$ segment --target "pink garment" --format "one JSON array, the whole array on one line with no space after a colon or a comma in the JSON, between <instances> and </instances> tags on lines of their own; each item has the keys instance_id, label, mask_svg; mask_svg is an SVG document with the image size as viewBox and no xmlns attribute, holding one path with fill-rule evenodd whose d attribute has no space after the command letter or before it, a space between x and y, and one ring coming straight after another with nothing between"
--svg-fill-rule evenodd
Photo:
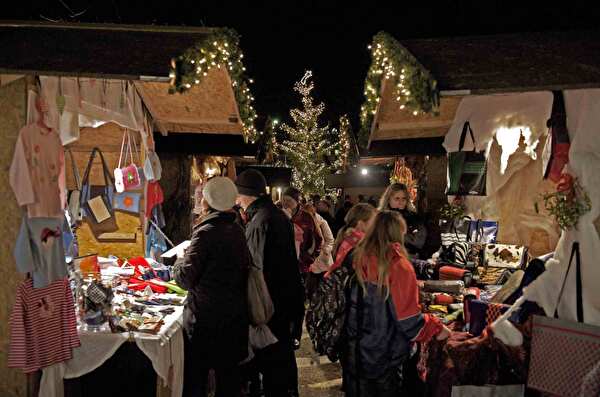
<instances>
[{"instance_id":1,"label":"pink garment","mask_svg":"<svg viewBox=\"0 0 600 397\"><path fill-rule=\"evenodd\" d=\"M60 138L55 130L46 130L37 124L28 124L21 129L19 133L12 162L9 173L10 184L15 194L18 204L27 207L29 217L63 217L66 200L66 196L64 168L64 153Z\"/></svg>"},{"instance_id":2,"label":"pink garment","mask_svg":"<svg viewBox=\"0 0 600 397\"><path fill-rule=\"evenodd\" d=\"M80 346L73 299L68 279L65 278L54 282L43 288L33 288L32 278L25 280L18 288L15 301L10 318L10 340L8 356L8 367L21 368L26 374L48 366L68 360L72 358L72 349Z\"/></svg>"}]
</instances>

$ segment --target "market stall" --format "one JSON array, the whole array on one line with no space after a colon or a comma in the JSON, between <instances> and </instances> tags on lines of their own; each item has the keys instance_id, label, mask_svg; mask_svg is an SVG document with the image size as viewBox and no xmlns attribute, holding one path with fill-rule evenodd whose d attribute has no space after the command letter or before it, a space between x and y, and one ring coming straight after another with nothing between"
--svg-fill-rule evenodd
<instances>
[{"instance_id":1,"label":"market stall","mask_svg":"<svg viewBox=\"0 0 600 397\"><path fill-rule=\"evenodd\" d=\"M435 341L421 347L418 368L429 395L444 396L480 395L491 392L524 395L526 387L561 395L592 395L600 358L596 353L599 339L597 269L593 264L599 241L597 177L584 170L598 168L597 124L593 127L598 104L597 41L592 42L589 32L515 35L447 39L398 41L384 33L379 33L370 45L373 61L365 83L366 101L361 110L361 140L369 150L366 160L384 157L407 166L415 156L426 158L426 198L442 198L436 208L440 237L439 250L431 256L412 260L420 282L422 308L457 331L446 344ZM574 336L586 334L585 342ZM587 343L587 350L574 347Z\"/></svg>"},{"instance_id":2,"label":"market stall","mask_svg":"<svg viewBox=\"0 0 600 397\"><path fill-rule=\"evenodd\" d=\"M253 152L254 116L247 79L243 74L237 34L227 29L183 28L81 24L11 23L0 25L0 41L11 56L0 61L2 100L20 109L1 120L3 147L8 149L6 206L22 221L8 217L1 221L7 236L14 236L3 255L17 262L5 261L4 292L12 310L10 321L5 311L3 337L9 367L22 369L28 376L27 395L56 396L74 392L72 387L63 388L63 380L110 373L111 357L127 343L137 349L124 349L148 359L154 371L152 390L178 397L182 392L183 340L181 322L185 292L171 281L170 269L161 258L163 251L189 237L189 223L184 236L170 237L166 222L177 223L191 211L191 186L177 184L178 162L192 153L207 153L202 144L224 147L227 156L239 156ZM188 68L207 52L219 53L218 63L210 63L201 70ZM8 370L0 371L8 387L23 390L26 382ZM184 192L183 206L165 208L173 187ZM169 150L169 146L188 146L187 152ZM228 150L228 143L235 142L239 151ZM157 376L168 389L155 386ZM189 177L193 171L190 164L184 172Z\"/></svg>"}]
</instances>

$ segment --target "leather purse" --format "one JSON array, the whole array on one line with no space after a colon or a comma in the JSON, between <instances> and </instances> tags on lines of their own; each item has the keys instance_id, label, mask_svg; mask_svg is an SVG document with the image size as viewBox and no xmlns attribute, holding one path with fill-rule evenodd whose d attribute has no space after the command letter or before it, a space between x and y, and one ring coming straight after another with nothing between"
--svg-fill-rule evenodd
<instances>
[{"instance_id":1,"label":"leather purse","mask_svg":"<svg viewBox=\"0 0 600 397\"><path fill-rule=\"evenodd\" d=\"M103 155L100 149L96 147L92 151L85 171L82 183L82 192L80 205L84 212L84 218L96 238L103 233L110 232L115 232L118 228L112 205L114 190L114 183ZM95 157L98 152L101 160L105 185L89 185L89 179L91 170Z\"/></svg>"}]
</instances>

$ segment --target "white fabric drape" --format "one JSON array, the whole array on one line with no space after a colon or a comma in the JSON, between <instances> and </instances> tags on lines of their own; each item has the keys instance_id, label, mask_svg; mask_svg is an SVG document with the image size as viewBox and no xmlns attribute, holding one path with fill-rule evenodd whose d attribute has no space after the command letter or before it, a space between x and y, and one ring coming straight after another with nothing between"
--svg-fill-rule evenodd
<instances>
[{"instance_id":1,"label":"white fabric drape","mask_svg":"<svg viewBox=\"0 0 600 397\"><path fill-rule=\"evenodd\" d=\"M576 228L563 232L556 249L554 259L547 264L547 271L528 287L525 294L528 299L536 302L545 310L547 315L553 315L559 292L568 264L571 252L572 242L579 241L581 257L584 318L586 323L600 326L600 289L597 284L600 279L600 266L598 266L598 257L600 253L600 238L593 222L600 217L600 89L566 91L565 96L568 126L571 142L568 171L575 176L591 200L592 210L580 217ZM575 272L573 268L568 276L563 295L558 311L560 318L576 321L575 288Z\"/></svg>"},{"instance_id":2,"label":"white fabric drape","mask_svg":"<svg viewBox=\"0 0 600 397\"><path fill-rule=\"evenodd\" d=\"M40 386L39 397L64 397L63 379L75 378L86 374L98 368L115 353L122 344L128 341L129 337L128 333L115 334L105 333L80 332L81 347L73 350L73 358L65 362L44 368ZM154 369L165 385L170 387L172 397L181 397L183 389L184 342L183 337L182 319L183 307L178 307L175 312L165 318L165 323L158 335L151 335L140 333L133 333L134 341L140 349L151 361Z\"/></svg>"}]
</instances>

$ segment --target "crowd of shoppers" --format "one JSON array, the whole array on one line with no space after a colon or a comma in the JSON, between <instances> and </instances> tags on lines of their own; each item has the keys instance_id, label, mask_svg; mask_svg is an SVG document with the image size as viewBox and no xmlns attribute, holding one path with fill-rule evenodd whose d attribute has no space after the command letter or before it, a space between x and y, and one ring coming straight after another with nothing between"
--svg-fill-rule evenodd
<instances>
[{"instance_id":1,"label":"crowd of shoppers","mask_svg":"<svg viewBox=\"0 0 600 397\"><path fill-rule=\"evenodd\" d=\"M347 195L334 216L332 199L316 196L305 198L298 189L291 187L283 192L280 202L274 203L268 194L266 180L260 172L250 169L240 174L234 182L224 177L213 177L204 186L196 212L199 217L194 227L189 247L174 266L175 280L189 291L184 315L185 345L184 396L207 396L208 374L211 368L215 373L216 396L240 396L243 389L255 396L298 396L298 373L294 351L300 345L305 309L305 297L312 295L323 278L339 266L347 266L355 276L348 287L350 299L342 358L344 389L347 396L391 396L400 393L401 367L407 360L414 342L447 337L449 332L440 322L419 312L417 279L408 258L424 244L426 233L423 224L411 205L406 186L394 183L384 193L376 210L373 196L354 205ZM253 323L249 318L249 269L262 272L273 312L266 323L271 339L259 346L255 342Z\"/></svg>"}]
</instances>

